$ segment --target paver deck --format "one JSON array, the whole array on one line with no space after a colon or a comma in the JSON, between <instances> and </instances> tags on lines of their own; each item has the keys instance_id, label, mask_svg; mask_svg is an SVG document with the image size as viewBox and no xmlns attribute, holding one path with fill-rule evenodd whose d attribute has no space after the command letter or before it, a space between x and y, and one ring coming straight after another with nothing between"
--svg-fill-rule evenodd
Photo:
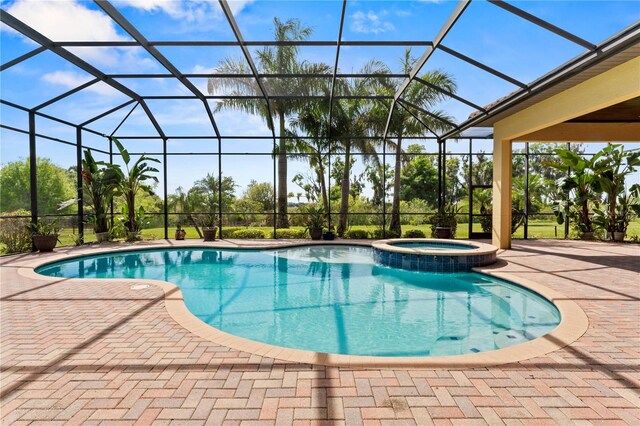
<instances>
[{"instance_id":1,"label":"paver deck","mask_svg":"<svg viewBox=\"0 0 640 426\"><path fill-rule=\"evenodd\" d=\"M364 370L293 363L238 351L201 339L173 321L165 309L163 291L154 286L138 291L130 289L131 282L109 283L92 280L81 286L58 277L36 282L18 274L18 270L33 261L35 254L0 258L1 382L1 424L252 424L390 424L640 424L640 249L638 245L589 242L540 240L515 242L513 249L499 254L501 270L549 286L579 304L589 317L589 329L577 342L545 356L498 367L451 370ZM65 248L58 250L72 253L78 249ZM153 242L160 247L168 242Z\"/></svg>"}]
</instances>

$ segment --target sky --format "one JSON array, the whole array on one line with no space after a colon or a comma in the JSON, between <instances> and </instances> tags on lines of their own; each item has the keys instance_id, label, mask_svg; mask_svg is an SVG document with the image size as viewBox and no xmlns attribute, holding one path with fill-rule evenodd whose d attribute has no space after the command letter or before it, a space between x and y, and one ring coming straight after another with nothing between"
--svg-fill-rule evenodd
<instances>
[{"instance_id":1,"label":"sky","mask_svg":"<svg viewBox=\"0 0 640 426\"><path fill-rule=\"evenodd\" d=\"M583 52L584 48L486 2L475 0L466 10L443 44L525 83L529 83ZM348 1L342 38L349 41L372 40L432 40L454 8L457 2L438 0L420 1ZM150 41L181 40L236 40L217 1L118 0L111 3ZM0 1L1 8L54 41L128 41L132 38L92 2L73 0L42 1L22 0ZM632 1L511 1L515 5L596 45L640 19L640 3ZM229 3L244 40L272 40L273 18L296 18L313 29L311 40L337 40L342 1L264 1L242 0ZM90 75L50 52L43 52L0 73L0 95L2 99L28 107L34 107L92 79ZM234 177L241 192L251 180L272 181L271 140L256 140L251 137L271 135L262 117L224 109L214 115L222 135L240 135L247 139L222 141L223 152L262 152L261 156L238 155L223 158L223 172ZM516 86L441 51L436 51L422 71L440 69L452 74L457 83L457 94L479 105L485 105L515 90ZM70 51L107 74L144 73L167 73L163 66L140 47L69 47ZM128 100L126 96L103 83L97 83L40 111L76 123L81 123ZM199 100L164 101L149 100L148 104L166 135L212 136L212 127ZM239 47L160 47L159 51L183 73L208 73L226 57L243 58ZM194 181L209 173L218 174L218 164L216 155L193 157L175 155L168 159L169 178L167 183L170 194L179 186L189 188ZM399 72L399 59L407 46L381 47L343 46L340 52L339 72L357 72L368 61L374 58L386 62L394 72ZM119 78L120 82L141 95L191 95L176 79L131 79ZM39 46L2 24L0 28L0 60L5 63ZM1 129L0 164L28 156L27 135ZM48 157L64 168L75 164L75 148L38 138L38 155ZM116 136L158 135L139 106L118 130ZM170 153L216 153L218 148L215 140L170 140L167 147ZM71 142L75 141L75 129L38 117L37 132ZM334 66L336 47L301 47L300 54L304 60ZM27 114L1 104L0 115L3 125L28 129ZM446 100L434 107L446 111L458 122L463 122L474 109L454 100ZM109 135L129 111L128 107L91 124L92 129ZM133 152L157 153L162 151L161 140L126 140L126 146ZM94 148L107 149L107 143L101 138L85 132L83 143ZM308 172L308 167L303 161L292 161L289 176ZM193 84L206 94L206 79L194 79ZM411 50L418 58L426 48L418 46ZM256 47L250 49L255 62ZM209 101L212 109L216 109L216 101ZM291 183L289 191L300 191Z\"/></svg>"}]
</instances>

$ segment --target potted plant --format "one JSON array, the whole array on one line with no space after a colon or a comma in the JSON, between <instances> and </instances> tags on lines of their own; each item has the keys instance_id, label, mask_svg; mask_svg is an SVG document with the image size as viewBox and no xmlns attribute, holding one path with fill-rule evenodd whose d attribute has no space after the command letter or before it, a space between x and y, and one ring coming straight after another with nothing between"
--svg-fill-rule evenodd
<instances>
[{"instance_id":1,"label":"potted plant","mask_svg":"<svg viewBox=\"0 0 640 426\"><path fill-rule=\"evenodd\" d=\"M119 175L115 167L102 161L96 161L93 157L90 150L88 149L84 151L84 157L82 164L83 194L84 193L87 201L94 213L88 217L88 221L92 223L98 242L108 241L110 236L108 220L108 209L118 189Z\"/></svg>"},{"instance_id":2,"label":"potted plant","mask_svg":"<svg viewBox=\"0 0 640 426\"><path fill-rule=\"evenodd\" d=\"M590 207L597 201L597 195L593 189L596 177L593 172L594 164L604 153L599 153L590 158L585 158L572 150L559 148L554 151L560 161L547 161L543 164L566 173L567 176L557 180L557 196L553 208L558 224L562 224L569 218L576 226L582 239L593 239L593 223L591 219Z\"/></svg>"},{"instance_id":3,"label":"potted plant","mask_svg":"<svg viewBox=\"0 0 640 426\"><path fill-rule=\"evenodd\" d=\"M27 228L31 233L33 243L36 249L42 252L52 252L57 243L60 229L56 221L49 222L43 221L38 221L28 225Z\"/></svg>"},{"instance_id":4,"label":"potted plant","mask_svg":"<svg viewBox=\"0 0 640 426\"><path fill-rule=\"evenodd\" d=\"M430 221L431 225L432 237L446 239L455 238L457 223L456 215L458 212L456 206L452 204L448 204L441 209L436 214L431 216Z\"/></svg>"},{"instance_id":5,"label":"potted plant","mask_svg":"<svg viewBox=\"0 0 640 426\"><path fill-rule=\"evenodd\" d=\"M327 231L322 234L323 238L323 240L327 240L330 241L335 240L335 235L334 228L332 225Z\"/></svg>"},{"instance_id":6,"label":"potted plant","mask_svg":"<svg viewBox=\"0 0 640 426\"><path fill-rule=\"evenodd\" d=\"M613 233L613 239L616 241L624 241L627 229L633 215L640 216L640 185L634 184L630 189L628 193L621 194L618 198L616 209L616 218L615 227Z\"/></svg>"},{"instance_id":7,"label":"potted plant","mask_svg":"<svg viewBox=\"0 0 640 426\"><path fill-rule=\"evenodd\" d=\"M207 214L202 217L201 222L203 237L204 241L215 241L216 236L217 232L217 219L215 214Z\"/></svg>"},{"instance_id":8,"label":"potted plant","mask_svg":"<svg viewBox=\"0 0 640 426\"><path fill-rule=\"evenodd\" d=\"M175 239L178 240L184 240L186 235L186 231L183 229L182 228L180 224L177 224L177 227L175 233Z\"/></svg>"},{"instance_id":9,"label":"potted plant","mask_svg":"<svg viewBox=\"0 0 640 426\"><path fill-rule=\"evenodd\" d=\"M140 232L144 215L144 209L141 207L136 208L136 197L139 191L143 191L153 195L152 189L144 182L151 181L158 182L158 179L153 174L159 171L155 168L150 166L149 162L160 163L157 159L148 157L144 154L134 163L130 167L131 159L130 154L116 138L110 138L116 146L121 156L126 168L126 175L119 166L115 165L112 166L118 175L118 179L117 186L125 201L125 205L123 209L123 213L125 217L125 224L128 233L127 240L132 241L140 238Z\"/></svg>"},{"instance_id":10,"label":"potted plant","mask_svg":"<svg viewBox=\"0 0 640 426\"><path fill-rule=\"evenodd\" d=\"M325 223L325 217L326 215L323 208L311 205L305 209L306 221L306 230L308 230L312 240L318 240L322 239L323 235L323 231Z\"/></svg>"}]
</instances>

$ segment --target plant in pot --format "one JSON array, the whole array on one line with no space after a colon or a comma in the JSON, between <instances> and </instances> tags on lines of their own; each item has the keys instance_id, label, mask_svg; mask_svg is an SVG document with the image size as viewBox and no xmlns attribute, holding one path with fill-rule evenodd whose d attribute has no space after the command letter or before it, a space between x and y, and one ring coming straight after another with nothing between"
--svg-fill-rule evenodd
<instances>
[{"instance_id":1,"label":"plant in pot","mask_svg":"<svg viewBox=\"0 0 640 426\"><path fill-rule=\"evenodd\" d=\"M175 239L178 240L184 240L186 236L186 231L182 228L181 224L177 224L177 226L175 232Z\"/></svg>"},{"instance_id":2,"label":"plant in pot","mask_svg":"<svg viewBox=\"0 0 640 426\"><path fill-rule=\"evenodd\" d=\"M619 144L606 146L598 155L598 159L592 163L595 176L592 187L596 193L604 193L606 197L606 206L608 222L604 228L609 238L614 239L616 235L617 229L621 229L621 222L618 218L618 214L619 210L617 206L620 194L624 193L624 185L626 176L635 172L637 167L640 166L640 151L625 151L623 145ZM624 234L617 237L624 239Z\"/></svg>"},{"instance_id":3,"label":"plant in pot","mask_svg":"<svg viewBox=\"0 0 640 426\"><path fill-rule=\"evenodd\" d=\"M455 238L457 223L456 215L458 212L457 206L453 204L447 204L435 214L430 217L429 221L431 225L431 236L437 238L446 239Z\"/></svg>"},{"instance_id":4,"label":"plant in pot","mask_svg":"<svg viewBox=\"0 0 640 426\"><path fill-rule=\"evenodd\" d=\"M60 229L56 221L49 222L43 221L38 221L28 225L27 228L30 232L32 236L32 240L35 248L41 252L52 252L58 241Z\"/></svg>"},{"instance_id":5,"label":"plant in pot","mask_svg":"<svg viewBox=\"0 0 640 426\"><path fill-rule=\"evenodd\" d=\"M200 221L202 229L203 237L204 241L215 241L216 236L217 232L217 218L215 214L206 214L200 217Z\"/></svg>"},{"instance_id":6,"label":"plant in pot","mask_svg":"<svg viewBox=\"0 0 640 426\"><path fill-rule=\"evenodd\" d=\"M117 191L120 177L119 173L115 167L107 163L100 161L96 161L93 157L90 150L88 149L84 151L84 158L82 161L83 192L88 205L92 208L93 213L88 216L88 220L93 226L98 242L108 241L110 236L108 218L108 210Z\"/></svg>"},{"instance_id":7,"label":"plant in pot","mask_svg":"<svg viewBox=\"0 0 640 426\"><path fill-rule=\"evenodd\" d=\"M634 184L628 192L621 194L618 198L616 209L616 221L613 238L617 241L623 241L626 235L627 228L633 216L640 216L640 185Z\"/></svg>"},{"instance_id":8,"label":"plant in pot","mask_svg":"<svg viewBox=\"0 0 640 426\"><path fill-rule=\"evenodd\" d=\"M118 165L112 165L119 178L117 187L125 202L123 209L124 221L127 231L127 240L132 241L140 239L140 231L143 224L144 213L144 209L141 207L136 208L136 196L141 191L147 192L148 194L153 195L152 188L146 182L151 181L158 182L158 178L152 174L158 173L158 170L150 165L149 162L159 163L159 160L148 157L144 154L139 157L137 161L133 162L128 152L117 138L110 138L116 146L120 154L125 165L126 175Z\"/></svg>"},{"instance_id":9,"label":"plant in pot","mask_svg":"<svg viewBox=\"0 0 640 426\"><path fill-rule=\"evenodd\" d=\"M318 240L322 239L324 226L326 222L326 213L322 207L318 207L314 205L310 205L304 210L306 221L306 230L308 230L312 240Z\"/></svg>"},{"instance_id":10,"label":"plant in pot","mask_svg":"<svg viewBox=\"0 0 640 426\"><path fill-rule=\"evenodd\" d=\"M599 153L590 158L586 158L571 150L558 148L554 150L559 161L546 161L542 164L568 174L557 181L557 193L553 208L558 224L563 224L567 219L571 219L576 226L582 239L593 239L594 224L591 219L590 207L597 201L597 195L593 189L596 177L593 171L594 164L604 153Z\"/></svg>"}]
</instances>

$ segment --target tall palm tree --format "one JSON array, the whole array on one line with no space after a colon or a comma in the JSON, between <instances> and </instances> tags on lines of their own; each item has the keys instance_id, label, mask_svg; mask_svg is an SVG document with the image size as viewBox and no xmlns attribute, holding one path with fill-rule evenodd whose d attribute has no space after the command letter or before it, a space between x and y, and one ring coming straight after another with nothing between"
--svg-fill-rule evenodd
<instances>
[{"instance_id":1,"label":"tall palm tree","mask_svg":"<svg viewBox=\"0 0 640 426\"><path fill-rule=\"evenodd\" d=\"M397 235L401 235L400 210L400 197L402 160L403 156L402 143L403 137L407 136L411 137L425 135L428 131L420 121L426 124L432 131L443 132L450 129L448 123L454 120L442 111L433 109L434 105L447 98L443 93L414 80L406 89L400 97L408 102L417 106L431 114L429 115L415 109L411 111L421 120L418 120L402 108L396 108L392 116L389 128L389 135L395 138L395 161L393 195L389 231ZM426 72L419 77L425 81L454 93L456 89L456 84L452 76L440 70ZM401 60L401 72L409 74L417 61L411 54L411 50L407 49ZM392 86L385 86L382 90L392 95L397 88Z\"/></svg>"},{"instance_id":2,"label":"tall palm tree","mask_svg":"<svg viewBox=\"0 0 640 426\"><path fill-rule=\"evenodd\" d=\"M304 132L310 139L301 139L295 138L295 141L290 148L295 153L293 156L308 161L311 168L315 173L320 189L322 205L325 212L329 212L328 195L325 171L329 153L332 151L329 136L329 128L328 117L329 113L328 102L324 101L311 103L293 119L291 121L292 128Z\"/></svg>"},{"instance_id":3,"label":"tall palm tree","mask_svg":"<svg viewBox=\"0 0 640 426\"><path fill-rule=\"evenodd\" d=\"M289 142L286 137L286 119L301 109L306 100L302 99L270 99L271 111L279 123L279 142L274 155L278 156L277 208L278 212L277 227L288 228L287 206L288 198L287 155ZM299 47L294 45L279 45L275 47L265 47L257 52L257 66L261 74L300 74L327 73L331 69L328 65L311 63L299 60ZM275 77L262 79L268 95L308 95L314 93L320 79L308 78L284 78ZM233 96L259 96L263 94L255 79L239 78L210 78L208 82L208 92L213 95L219 89ZM308 39L312 33L312 28L303 25L298 19L289 19L285 23L274 17L274 40L279 41L302 41ZM216 111L227 108L235 109L262 116L271 129L273 124L269 121L269 105L262 99L232 99L225 100L218 104ZM245 59L227 58L220 62L216 69L216 73L241 74L252 74Z\"/></svg>"},{"instance_id":4,"label":"tall palm tree","mask_svg":"<svg viewBox=\"0 0 640 426\"><path fill-rule=\"evenodd\" d=\"M339 100L334 107L333 118L333 133L344 152L344 167L341 182L341 198L337 233L341 237L347 229L352 160L351 159L352 150L362 152L364 161L377 161L375 145L382 140L375 140L358 138L354 139L349 136L361 137L374 135L374 129L381 126L374 122L379 116L372 114L373 102L370 100L359 98ZM388 67L382 62L375 60L371 60L360 70L360 74L375 76L371 77L361 78L338 86L338 90L347 95L358 95L373 94L389 83L388 79L381 75L390 73Z\"/></svg>"}]
</instances>

